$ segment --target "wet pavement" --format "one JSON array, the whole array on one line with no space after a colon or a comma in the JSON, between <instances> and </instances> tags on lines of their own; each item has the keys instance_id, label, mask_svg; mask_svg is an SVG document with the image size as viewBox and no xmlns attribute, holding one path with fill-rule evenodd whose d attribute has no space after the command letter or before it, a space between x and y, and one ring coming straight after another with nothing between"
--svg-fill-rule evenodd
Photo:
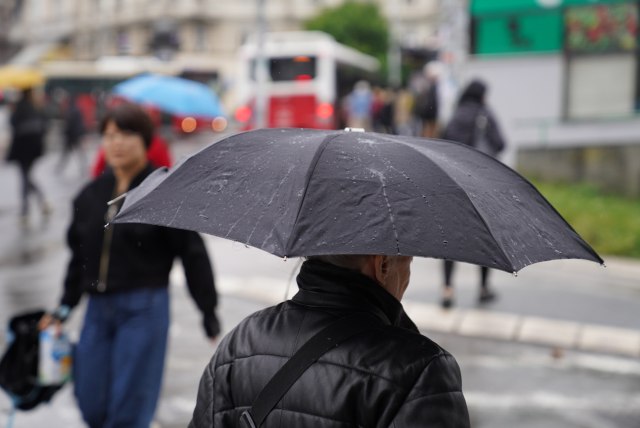
<instances>
[{"instance_id":1,"label":"wet pavement","mask_svg":"<svg viewBox=\"0 0 640 428\"><path fill-rule=\"evenodd\" d=\"M439 329L433 320L447 317L437 307L442 268L438 261L417 258L414 262L412 280L406 299L424 331L456 356L462 369L464 387L474 427L599 427L638 428L640 419L640 359L606 349L587 352L581 350L576 341L571 347L561 343L517 340L523 333L526 320L534 319L548 331L557 333L565 323L634 333L640 331L640 269L636 263L604 257L610 264L606 269L582 260L546 263L524 269L517 278L501 273L492 273L492 283L500 295L499 300L486 309L478 309L475 302L478 276L475 266L459 265L456 272L456 311L462 317L451 330ZM43 158L36 168L35 178L45 189L54 206L54 213L46 221L36 214L26 229L18 222L18 193L17 170L5 164L0 169L0 302L0 324L15 313L36 307L53 307L59 295L68 256L64 243L64 233L70 217L70 200L87 179L80 176L73 159L63 174L56 174L57 152ZM246 315L284 297L296 290L291 280L297 264L295 260L284 261L265 253L216 238L208 239L221 293L220 314L226 332ZM172 320L168 358L163 391L156 419L159 427L185 427L193 409L199 376L215 348L204 337L197 311L182 283L179 266L172 277ZM51 403L31 412L17 414L15 427L83 427L73 401L71 386L67 386ZM512 336L497 340L498 336L468 334L465 323L474 325L485 317L498 314L497 325L487 324L486 329L500 331L507 319L523 320ZM212 137L173 143L172 148L177 157L195 150ZM75 311L69 325L73 334L77 334L83 307ZM6 396L0 394L0 427L4 426L3 413L10 407ZM0 332L0 343L4 343L4 332ZM607 344L607 335L600 342Z\"/></svg>"}]
</instances>

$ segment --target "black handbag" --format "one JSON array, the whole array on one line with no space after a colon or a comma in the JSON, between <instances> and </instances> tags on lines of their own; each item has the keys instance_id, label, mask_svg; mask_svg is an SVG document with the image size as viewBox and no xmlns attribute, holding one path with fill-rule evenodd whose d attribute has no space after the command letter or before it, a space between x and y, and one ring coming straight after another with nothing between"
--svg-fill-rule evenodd
<instances>
[{"instance_id":1,"label":"black handbag","mask_svg":"<svg viewBox=\"0 0 640 428\"><path fill-rule=\"evenodd\" d=\"M0 386L11 398L15 408L21 410L30 410L44 402L48 402L58 390L62 388L63 384L55 385L40 385L38 381L39 335L38 323L45 313L42 309L12 317L8 324L9 344L0 361Z\"/></svg>"},{"instance_id":2,"label":"black handbag","mask_svg":"<svg viewBox=\"0 0 640 428\"><path fill-rule=\"evenodd\" d=\"M309 367L313 364L324 354L346 340L368 329L381 323L380 318L367 313L358 313L341 318L334 322L309 339L284 365L271 379L258 395L250 409L243 412L240 417L238 428L259 428L273 409L291 387Z\"/></svg>"}]
</instances>

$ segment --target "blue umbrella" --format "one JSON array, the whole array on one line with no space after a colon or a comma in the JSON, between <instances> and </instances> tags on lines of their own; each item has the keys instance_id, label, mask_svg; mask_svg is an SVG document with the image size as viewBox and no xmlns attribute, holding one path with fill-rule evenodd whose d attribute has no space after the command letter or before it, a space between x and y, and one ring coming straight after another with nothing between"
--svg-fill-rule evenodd
<instances>
[{"instance_id":1,"label":"blue umbrella","mask_svg":"<svg viewBox=\"0 0 640 428\"><path fill-rule=\"evenodd\" d=\"M113 92L134 102L153 105L169 113L184 116L212 117L224 116L224 112L216 95L208 86L198 82L178 77L149 74L145 74L127 80L115 86Z\"/></svg>"}]
</instances>

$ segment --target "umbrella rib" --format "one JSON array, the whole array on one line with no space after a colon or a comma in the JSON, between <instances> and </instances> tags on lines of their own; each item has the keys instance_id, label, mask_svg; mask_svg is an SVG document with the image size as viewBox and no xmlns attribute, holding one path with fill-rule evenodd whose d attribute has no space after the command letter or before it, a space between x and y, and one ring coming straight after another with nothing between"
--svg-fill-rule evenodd
<instances>
[{"instance_id":1,"label":"umbrella rib","mask_svg":"<svg viewBox=\"0 0 640 428\"><path fill-rule=\"evenodd\" d=\"M322 141L311 162L311 166L305 178L305 182L303 194L300 201L294 222L291 229L292 232L287 241L285 248L284 247L285 256L288 254L294 234L293 233L296 229L297 225L310 183L312 177L322 154L329 143L340 136L340 132L335 134L326 136Z\"/></svg>"},{"instance_id":2,"label":"umbrella rib","mask_svg":"<svg viewBox=\"0 0 640 428\"><path fill-rule=\"evenodd\" d=\"M384 174L371 170L371 172L379 178L382 188L382 194L385 200L387 207L387 211L389 215L389 218L395 238L396 244L396 248L397 254L401 254L399 238L396 224L394 218L393 212L386 190L387 185L384 178ZM390 161L381 155L378 150L378 155L389 168L392 168L400 172L392 165Z\"/></svg>"},{"instance_id":3,"label":"umbrella rib","mask_svg":"<svg viewBox=\"0 0 640 428\"><path fill-rule=\"evenodd\" d=\"M572 233L577 237L580 244L585 250L597 259L597 263L604 265L604 261L595 251L577 232L546 198L542 193L538 191L536 187L525 177L521 176L523 182L538 193L541 197L547 206L559 217Z\"/></svg>"},{"instance_id":4,"label":"umbrella rib","mask_svg":"<svg viewBox=\"0 0 640 428\"><path fill-rule=\"evenodd\" d=\"M493 237L493 232L484 218L478 210L473 201L467 194L466 192L462 192L469 202L471 206L479 218L482 222L482 223ZM516 271L510 258L505 252L503 248L499 245L495 245L500 251L502 255L504 260L508 262L512 270L512 271ZM433 162L446 176L459 186L461 187L454 177L450 175L447 171L434 162ZM423 156L426 156L410 144L403 144L403 146L407 147ZM382 137L394 142L397 142L397 140L390 139L389 137Z\"/></svg>"}]
</instances>

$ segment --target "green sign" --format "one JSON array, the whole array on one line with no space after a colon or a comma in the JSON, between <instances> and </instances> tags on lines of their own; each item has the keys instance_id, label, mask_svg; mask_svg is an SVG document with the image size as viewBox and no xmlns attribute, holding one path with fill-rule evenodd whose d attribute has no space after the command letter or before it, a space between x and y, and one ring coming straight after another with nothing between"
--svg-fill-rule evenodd
<instances>
[{"instance_id":1,"label":"green sign","mask_svg":"<svg viewBox=\"0 0 640 428\"><path fill-rule=\"evenodd\" d=\"M617 3L634 2L629 0L472 0L470 5L471 13L474 16L501 13L512 13L517 12L521 13L525 11L542 11L555 9L561 7L585 5L613 4Z\"/></svg>"},{"instance_id":2,"label":"green sign","mask_svg":"<svg viewBox=\"0 0 640 428\"><path fill-rule=\"evenodd\" d=\"M482 15L494 13L498 13L521 12L525 10L541 10L559 7L564 3L562 0L473 0L471 3L471 11L472 15Z\"/></svg>"},{"instance_id":3,"label":"green sign","mask_svg":"<svg viewBox=\"0 0 640 428\"><path fill-rule=\"evenodd\" d=\"M481 54L516 53L535 52L551 52L561 50L563 41L563 16L559 9L540 13L520 14L480 17L476 20L474 53Z\"/></svg>"}]
</instances>

